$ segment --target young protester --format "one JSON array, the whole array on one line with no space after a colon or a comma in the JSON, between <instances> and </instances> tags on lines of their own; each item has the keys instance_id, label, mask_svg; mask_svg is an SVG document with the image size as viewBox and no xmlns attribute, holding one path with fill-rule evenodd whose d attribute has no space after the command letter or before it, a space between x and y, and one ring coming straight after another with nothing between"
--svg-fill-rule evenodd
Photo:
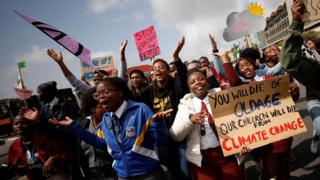
<instances>
[{"instance_id":1,"label":"young protester","mask_svg":"<svg viewBox=\"0 0 320 180\"><path fill-rule=\"evenodd\" d=\"M13 122L13 128L14 132L18 135L18 139L15 140L10 146L8 153L8 164L11 169L12 167L18 176L27 175L28 179L33 180L43 180L48 178L57 179L71 179L70 171L72 155L70 151L65 151L57 141L42 134L37 133L34 129L32 122L25 117L22 112L16 116Z\"/></svg>"},{"instance_id":2,"label":"young protester","mask_svg":"<svg viewBox=\"0 0 320 180\"><path fill-rule=\"evenodd\" d=\"M206 72L206 74L207 78L211 78L209 77L214 76L216 78L220 85L220 87L222 83L226 81L223 77L218 74L215 68L211 66L208 58L204 56L203 56L199 58L200 66L201 64L201 69Z\"/></svg>"},{"instance_id":3,"label":"young protester","mask_svg":"<svg viewBox=\"0 0 320 180\"><path fill-rule=\"evenodd\" d=\"M198 60L195 60L191 61L191 62L187 64L187 67L188 71L189 71L193 69L197 69L203 71L205 73L206 73L206 69L201 68L200 62ZM209 89L216 88L220 87L220 85L218 81L215 76L211 76L208 78L209 88Z\"/></svg>"},{"instance_id":4,"label":"young protester","mask_svg":"<svg viewBox=\"0 0 320 180\"><path fill-rule=\"evenodd\" d=\"M93 95L104 108L106 112L103 117L101 127L104 137L104 139L81 128L77 122L72 120L68 117L62 121L54 120L53 123L64 126L68 126L68 129L75 133L79 138L97 148L103 148L108 147L109 152L114 160L113 166L119 176L118 179L157 179L161 180L166 178L161 168L158 156L155 150L155 144L165 144L168 137L168 132L165 127L165 123L161 118L167 118L173 110L169 110L154 114L149 107L142 103L138 103L131 100L131 93L126 84L121 78L113 77L111 78L106 78L97 85L96 91Z\"/></svg>"},{"instance_id":5,"label":"young protester","mask_svg":"<svg viewBox=\"0 0 320 180\"><path fill-rule=\"evenodd\" d=\"M193 69L188 72L188 85L191 93L184 96L180 101L177 114L173 125L170 130L170 134L175 141L180 141L186 138L187 140L187 146L186 153L187 159L190 165L192 179L199 180L236 180L245 179L238 165L235 157L233 156L224 157L222 152L213 120L213 115L209 103L208 97L209 87L205 74L199 70Z\"/></svg>"},{"instance_id":6,"label":"young protester","mask_svg":"<svg viewBox=\"0 0 320 180\"><path fill-rule=\"evenodd\" d=\"M310 114L313 120L314 132L314 136L312 140L310 148L311 152L315 154L319 152L320 120L319 119L320 115L319 110L320 105L319 101L320 93L320 84L318 81L318 77L320 70L319 59L317 59L317 55L314 46L314 42L308 40L306 43L309 49L313 49L313 51L311 50L312 56L309 51L305 52L307 56L304 56L301 50L301 46L303 46L303 36L302 38L303 28L302 15L305 11L305 7L302 1L296 0L292 5L291 9L293 16L293 21L290 28L293 31L283 44L283 48L281 54L281 61L283 65L287 72L295 77L300 82L306 86L307 90L307 106Z\"/></svg>"},{"instance_id":7,"label":"young protester","mask_svg":"<svg viewBox=\"0 0 320 180\"><path fill-rule=\"evenodd\" d=\"M170 72L171 77L176 78L178 74L176 66L174 62L171 62L170 64L169 62Z\"/></svg>"},{"instance_id":8,"label":"young protester","mask_svg":"<svg viewBox=\"0 0 320 180\"><path fill-rule=\"evenodd\" d=\"M62 98L58 98L57 95L57 83L54 81L50 81L45 83L40 84L37 88L37 96L40 102L41 107L40 108L40 124L46 126L50 129L50 125L48 123L49 120L54 117L58 119L62 119L66 116L73 117L71 118L76 118L80 117L79 110L78 108L71 105L65 102ZM57 128L51 128L51 130L52 130Z\"/></svg>"},{"instance_id":9,"label":"young protester","mask_svg":"<svg viewBox=\"0 0 320 180\"><path fill-rule=\"evenodd\" d=\"M117 179L116 173L112 167L112 163L113 159L111 157L108 153L107 148L95 148L85 142L78 139L77 142L77 149L78 161L80 165L81 171L84 178L89 180L108 180ZM81 110L83 114L86 118L81 119L79 122L80 127L87 130L87 131L100 137L101 138L105 138L101 128L103 115L105 111L101 104L98 103L98 102L93 96L97 88L91 88L83 94L81 101Z\"/></svg>"},{"instance_id":10,"label":"young protester","mask_svg":"<svg viewBox=\"0 0 320 180\"><path fill-rule=\"evenodd\" d=\"M308 58L317 59L319 62L320 60L320 44L319 39L312 38L305 40L305 44L308 49L304 50L307 51L305 54Z\"/></svg>"},{"instance_id":11,"label":"young protester","mask_svg":"<svg viewBox=\"0 0 320 180\"><path fill-rule=\"evenodd\" d=\"M320 93L309 87L306 87L307 105L308 110L313 122L313 137L311 142L310 149L311 153L316 154L320 153L319 152L319 148L320 128ZM320 47L316 48L316 40L314 39L308 39L303 46L307 47L303 48L304 52L304 57L311 58L319 62L320 62L320 56L317 51L317 48L319 51Z\"/></svg>"},{"instance_id":12,"label":"young protester","mask_svg":"<svg viewBox=\"0 0 320 180\"><path fill-rule=\"evenodd\" d=\"M184 63L180 60L179 54L183 46L185 41L184 37L182 37L173 53L173 61L177 69L177 77L173 79L170 75L170 68L167 62L162 59L158 59L154 60L153 65L153 75L154 79L151 85L145 88L140 97L135 97L143 102L145 102L155 113L164 111L168 109L173 109L173 116L165 119L167 129L171 129L170 128L174 120L174 117L177 111L179 101L188 91L186 80L187 69ZM186 161L184 157L184 145L176 142L170 137L166 145L158 145L157 148L159 155L161 163L168 167L170 174L173 179L184 179L188 178L188 174L187 165ZM179 153L180 149L182 153Z\"/></svg>"},{"instance_id":13,"label":"young protester","mask_svg":"<svg viewBox=\"0 0 320 180\"><path fill-rule=\"evenodd\" d=\"M290 138L284 139L261 147L254 150L256 154L259 154L262 160L262 179L268 179L276 177L278 179L289 179L290 175L290 152L293 139L291 136ZM234 70L232 66L228 57L225 53L220 53L221 57L226 73L228 79L232 86L240 85L245 83L238 77L241 76L247 80L246 82L250 82L261 81L267 79L274 77L269 75L260 76L256 75L255 71L256 67L255 61L248 58L243 57L237 60L236 65ZM292 95L294 100L296 94L294 92Z\"/></svg>"},{"instance_id":14,"label":"young protester","mask_svg":"<svg viewBox=\"0 0 320 180\"><path fill-rule=\"evenodd\" d=\"M129 75L130 79L130 81L129 86L134 96L136 96L141 95L141 94L143 90L147 85L146 80L146 78L143 72L139 70L132 70Z\"/></svg>"},{"instance_id":15,"label":"young protester","mask_svg":"<svg viewBox=\"0 0 320 180\"><path fill-rule=\"evenodd\" d=\"M263 58L265 61L263 69L266 71L266 74L269 74L277 76L278 75L282 75L285 73L284 69L281 64L280 61L280 50L277 46L273 45L269 46L263 51Z\"/></svg>"},{"instance_id":16,"label":"young protester","mask_svg":"<svg viewBox=\"0 0 320 180\"><path fill-rule=\"evenodd\" d=\"M70 132L69 132L63 128L54 126L50 123L50 119L54 118L59 119L63 119L67 116L71 117L75 119L80 118L79 108L65 102L62 98L58 98L57 93L57 83L54 81L50 81L45 83L40 84L37 89L37 96L40 102L40 117L35 123L35 129L38 133L43 134L48 137L60 142L65 149L74 152L76 151L76 137ZM75 159L72 166L72 177L77 178L81 175Z\"/></svg>"},{"instance_id":17,"label":"young protester","mask_svg":"<svg viewBox=\"0 0 320 180\"><path fill-rule=\"evenodd\" d=\"M59 66L64 75L71 85L78 91L82 93L90 89L90 86L86 83L76 78L64 63L63 58L63 56L61 52L58 53L54 51L55 50L49 48L47 51L48 56L50 56ZM93 74L93 80L95 85L99 83L102 79L109 76L109 75L106 71L100 70L95 70Z\"/></svg>"},{"instance_id":18,"label":"young protester","mask_svg":"<svg viewBox=\"0 0 320 180\"><path fill-rule=\"evenodd\" d=\"M201 67L200 62L197 60L193 60L187 64L187 67L188 71L192 69L200 69Z\"/></svg>"}]
</instances>

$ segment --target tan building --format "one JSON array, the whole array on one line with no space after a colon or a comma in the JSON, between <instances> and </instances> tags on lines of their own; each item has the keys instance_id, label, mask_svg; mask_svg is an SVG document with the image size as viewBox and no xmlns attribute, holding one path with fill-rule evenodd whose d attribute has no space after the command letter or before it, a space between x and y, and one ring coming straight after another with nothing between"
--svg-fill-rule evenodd
<instances>
[{"instance_id":1,"label":"tan building","mask_svg":"<svg viewBox=\"0 0 320 180\"><path fill-rule=\"evenodd\" d=\"M276 10L277 11L272 12L270 16L266 18L266 27L264 31L264 38L265 42L261 44L265 45L261 48L263 49L269 46L277 43L285 39L289 34L289 29L288 31L289 25L289 19L286 6L286 5L285 1L284 3L279 5Z\"/></svg>"},{"instance_id":2,"label":"tan building","mask_svg":"<svg viewBox=\"0 0 320 180\"><path fill-rule=\"evenodd\" d=\"M276 11L272 12L270 16L266 18L266 26L264 31L259 33L258 34L261 43L260 46L261 49L265 49L267 47L271 45L277 44L282 42L290 33L289 28L290 23L291 25L292 17L290 7L287 7L286 1L277 6ZM320 20L312 22L306 23L305 24L304 29L307 30L312 30L315 28L319 27L320 21Z\"/></svg>"}]
</instances>

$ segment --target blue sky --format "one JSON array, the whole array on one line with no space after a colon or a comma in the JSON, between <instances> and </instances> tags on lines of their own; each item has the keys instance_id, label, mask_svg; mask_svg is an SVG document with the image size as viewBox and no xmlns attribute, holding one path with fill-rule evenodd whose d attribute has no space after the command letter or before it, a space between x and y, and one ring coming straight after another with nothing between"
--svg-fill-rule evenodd
<instances>
[{"instance_id":1,"label":"blue sky","mask_svg":"<svg viewBox=\"0 0 320 180\"><path fill-rule=\"evenodd\" d=\"M66 88L70 86L62 74L57 64L46 55L46 48L52 48L63 53L65 63L76 76L80 78L80 64L78 59L30 24L25 21L13 12L15 10L58 28L80 42L85 46L90 49L93 55L108 54L114 55L116 66L118 66L119 52L119 46L121 41L128 39L127 56L128 65L133 66L141 64L133 39L133 33L151 25L155 25L161 51L160 57L170 62L173 49L182 35L186 36L186 44L180 55L185 60L197 59L204 55L210 57L210 46L207 33L212 33L217 40L220 49L229 49L233 42L227 44L222 38L222 34L228 14L234 11L242 11L249 2L256 2L262 5L266 10L267 15L282 0L161 0L57 0L53 1L45 0L30 0L26 1L12 0L2 0L0 4L0 20L2 24L0 30L0 56L1 60L0 73L1 88L0 93L0 99L5 98L17 97L13 90L18 74L17 62L21 60L27 60L27 67L21 71L27 88L36 91L37 85L52 80L58 81L58 88Z\"/></svg>"}]
</instances>

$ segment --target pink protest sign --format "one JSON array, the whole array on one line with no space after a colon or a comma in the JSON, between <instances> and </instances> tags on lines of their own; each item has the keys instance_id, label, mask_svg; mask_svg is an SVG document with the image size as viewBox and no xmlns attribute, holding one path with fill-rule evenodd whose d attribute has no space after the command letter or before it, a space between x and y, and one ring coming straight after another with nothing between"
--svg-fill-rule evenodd
<instances>
[{"instance_id":1,"label":"pink protest sign","mask_svg":"<svg viewBox=\"0 0 320 180\"><path fill-rule=\"evenodd\" d=\"M155 57L155 56L160 54L160 49L159 47L155 29L154 26L151 26L147 28L140 31L136 33L134 33L134 37L137 48L139 53L140 59L141 61Z\"/></svg>"}]
</instances>

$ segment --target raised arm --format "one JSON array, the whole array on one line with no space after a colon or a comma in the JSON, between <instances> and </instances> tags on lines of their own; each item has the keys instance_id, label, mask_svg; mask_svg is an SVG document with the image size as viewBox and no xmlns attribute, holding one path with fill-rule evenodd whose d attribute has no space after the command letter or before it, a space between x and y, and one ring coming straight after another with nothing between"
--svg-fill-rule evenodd
<instances>
[{"instance_id":1,"label":"raised arm","mask_svg":"<svg viewBox=\"0 0 320 180\"><path fill-rule=\"evenodd\" d=\"M225 78L226 78L225 72L219 56L215 55L213 55L213 60L214 68L216 69L217 73L221 75ZM220 51L218 50L216 41L215 41L213 36L210 34L209 33L209 37L212 49L212 53L216 53Z\"/></svg>"},{"instance_id":2,"label":"raised arm","mask_svg":"<svg viewBox=\"0 0 320 180\"><path fill-rule=\"evenodd\" d=\"M209 33L209 37L211 44L212 49L212 53L216 53L220 51L218 49L217 46L216 41L215 41L213 36Z\"/></svg>"},{"instance_id":3,"label":"raised arm","mask_svg":"<svg viewBox=\"0 0 320 180\"><path fill-rule=\"evenodd\" d=\"M179 56L179 54L185 42L185 38L183 35L180 40L178 42L177 46L174 51L173 55L173 59L177 69L177 76L175 79L177 86L182 88L183 94L187 93L189 90L187 84L187 71L188 71L186 66L182 61Z\"/></svg>"},{"instance_id":4,"label":"raised arm","mask_svg":"<svg viewBox=\"0 0 320 180\"><path fill-rule=\"evenodd\" d=\"M173 58L174 62L176 62L180 59L179 54L184 45L185 41L185 37L183 35L180 40L179 40L177 45L173 53Z\"/></svg>"},{"instance_id":5,"label":"raised arm","mask_svg":"<svg viewBox=\"0 0 320 180\"><path fill-rule=\"evenodd\" d=\"M320 91L320 84L318 78L320 75L320 67L319 63L312 59L308 59L302 55L301 47L303 43L303 39L302 35L303 29L302 15L305 11L305 7L301 0L295 0L291 8L292 13L293 17L293 21L290 27L292 32L288 38L284 41L283 46L281 50L281 56L280 60L283 67L286 71L294 77L300 82L306 86L313 88Z\"/></svg>"},{"instance_id":6,"label":"raised arm","mask_svg":"<svg viewBox=\"0 0 320 180\"><path fill-rule=\"evenodd\" d=\"M61 51L58 53L53 50L54 49L49 48L48 50L47 48L47 53L59 66L65 77L72 75L72 73L67 67L64 63L63 59L63 55L62 55Z\"/></svg>"},{"instance_id":7,"label":"raised arm","mask_svg":"<svg viewBox=\"0 0 320 180\"><path fill-rule=\"evenodd\" d=\"M51 120L50 121L52 124L67 127L68 130L72 132L80 139L84 141L92 146L96 148L103 148L107 147L106 141L103 139L94 134L93 134L86 130L80 127L78 122L74 121L68 117L67 117L63 120L58 120L54 118Z\"/></svg>"},{"instance_id":8,"label":"raised arm","mask_svg":"<svg viewBox=\"0 0 320 180\"><path fill-rule=\"evenodd\" d=\"M215 53L213 54L219 56L222 62L226 75L227 80L230 82L231 87L237 86L242 84L242 82L239 76L236 72L232 65L228 56L226 52L218 52L220 53Z\"/></svg>"},{"instance_id":9,"label":"raised arm","mask_svg":"<svg viewBox=\"0 0 320 180\"><path fill-rule=\"evenodd\" d=\"M124 40L126 41L121 42L119 50L120 52L120 78L122 78L127 84L128 82L128 77L127 64L125 55L125 51L128 41L129 40Z\"/></svg>"},{"instance_id":10,"label":"raised arm","mask_svg":"<svg viewBox=\"0 0 320 180\"><path fill-rule=\"evenodd\" d=\"M78 79L77 79L67 67L63 61L63 56L61 52L58 53L54 51L55 50L49 48L47 51L48 56L50 56L59 66L64 75L69 82L74 88L80 92L84 92L88 90L90 87L90 86Z\"/></svg>"},{"instance_id":11,"label":"raised arm","mask_svg":"<svg viewBox=\"0 0 320 180\"><path fill-rule=\"evenodd\" d=\"M241 49L245 49L250 47L249 44L248 39L248 35L246 35L244 39L244 41L243 48Z\"/></svg>"}]
</instances>

